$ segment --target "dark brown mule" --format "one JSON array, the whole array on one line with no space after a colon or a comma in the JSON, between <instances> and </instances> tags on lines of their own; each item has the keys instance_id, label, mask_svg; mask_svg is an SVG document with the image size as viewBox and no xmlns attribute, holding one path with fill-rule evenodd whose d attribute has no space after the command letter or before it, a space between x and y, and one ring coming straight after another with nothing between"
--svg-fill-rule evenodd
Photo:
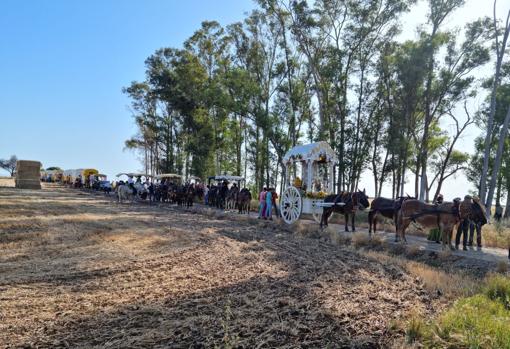
<instances>
[{"instance_id":1,"label":"dark brown mule","mask_svg":"<svg viewBox=\"0 0 510 349\"><path fill-rule=\"evenodd\" d=\"M459 209L459 202L445 202L441 204L430 204L414 199L410 199L404 201L398 215L397 232L395 241L398 241L400 237L404 242L406 241L405 234L406 230L411 222L419 223L424 228L438 228L442 237L444 248L447 243L451 250L453 247L451 244L453 230L460 220Z\"/></svg>"},{"instance_id":2,"label":"dark brown mule","mask_svg":"<svg viewBox=\"0 0 510 349\"><path fill-rule=\"evenodd\" d=\"M191 184L186 187L185 188L185 206L188 207L188 208L193 206L194 196L195 198L196 193L195 188L193 184Z\"/></svg>"},{"instance_id":3,"label":"dark brown mule","mask_svg":"<svg viewBox=\"0 0 510 349\"><path fill-rule=\"evenodd\" d=\"M325 203L334 203L333 207L324 207L321 218L320 227L328 226L328 219L333 212L339 213L344 215L345 223L345 231L348 232L349 230L348 226L349 216L351 216L351 221L352 231L355 231L355 216L358 209L364 210L370 206L365 190L361 191L353 192L342 192L339 194L334 194L327 196L324 200Z\"/></svg>"},{"instance_id":4,"label":"dark brown mule","mask_svg":"<svg viewBox=\"0 0 510 349\"><path fill-rule=\"evenodd\" d=\"M397 229L397 223L398 213L402 205L403 201L409 199L414 199L408 196L406 197L399 197L396 199L391 199L380 197L374 199L371 203L370 210L368 214L369 228L369 234L371 237L372 231L372 227L374 235L376 232L376 228L378 215L382 215L382 216L393 220L395 227L395 232Z\"/></svg>"},{"instance_id":5,"label":"dark brown mule","mask_svg":"<svg viewBox=\"0 0 510 349\"><path fill-rule=\"evenodd\" d=\"M245 212L248 214L250 213L250 206L252 198L252 196L250 190L246 188L242 188L237 197L237 204L239 209L239 213L241 214Z\"/></svg>"}]
</instances>

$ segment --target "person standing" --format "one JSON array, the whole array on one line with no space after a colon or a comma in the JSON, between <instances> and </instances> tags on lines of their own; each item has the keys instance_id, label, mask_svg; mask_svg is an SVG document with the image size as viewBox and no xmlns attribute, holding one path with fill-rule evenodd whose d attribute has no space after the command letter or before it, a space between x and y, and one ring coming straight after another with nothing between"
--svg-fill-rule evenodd
<instances>
[{"instance_id":1,"label":"person standing","mask_svg":"<svg viewBox=\"0 0 510 349\"><path fill-rule=\"evenodd\" d=\"M208 184L204 189L204 201L205 205L208 205L209 204L208 201L210 187Z\"/></svg>"},{"instance_id":2,"label":"person standing","mask_svg":"<svg viewBox=\"0 0 510 349\"><path fill-rule=\"evenodd\" d=\"M265 213L264 208L265 208L266 192L267 189L264 187L262 191L259 194L259 212L258 219L264 218Z\"/></svg>"},{"instance_id":3,"label":"person standing","mask_svg":"<svg viewBox=\"0 0 510 349\"><path fill-rule=\"evenodd\" d=\"M136 190L134 186L134 181L132 176L128 176L128 181L127 179L128 187L132 189L133 195L136 195Z\"/></svg>"},{"instance_id":4,"label":"person standing","mask_svg":"<svg viewBox=\"0 0 510 349\"><path fill-rule=\"evenodd\" d=\"M94 188L93 187L94 181L94 176L92 173L89 177L89 182L88 184L90 189Z\"/></svg>"},{"instance_id":5,"label":"person standing","mask_svg":"<svg viewBox=\"0 0 510 349\"><path fill-rule=\"evenodd\" d=\"M150 181L147 182L148 186L149 198L149 202L153 202L154 200L155 194L155 190L153 182L152 181L148 182Z\"/></svg>"},{"instance_id":6,"label":"person standing","mask_svg":"<svg viewBox=\"0 0 510 349\"><path fill-rule=\"evenodd\" d=\"M480 250L482 247L482 226L486 224L488 219L486 217L483 213L476 216L471 217L469 239L468 246L473 246L474 242L473 243L474 237L474 231L476 230L477 235L476 238L477 244L477 248ZM473 201L478 204L480 200L477 196L473 197Z\"/></svg>"},{"instance_id":7,"label":"person standing","mask_svg":"<svg viewBox=\"0 0 510 349\"><path fill-rule=\"evenodd\" d=\"M265 209L266 207L265 215L266 219L272 220L272 204L273 206L272 197L272 190L270 189L268 189L266 193L266 200Z\"/></svg>"},{"instance_id":8,"label":"person standing","mask_svg":"<svg viewBox=\"0 0 510 349\"><path fill-rule=\"evenodd\" d=\"M278 196L275 189L273 187L272 192L272 197L271 195L272 201L272 205L274 209L274 212L277 218L279 217L279 211L276 202L276 198L277 200Z\"/></svg>"},{"instance_id":9,"label":"person standing","mask_svg":"<svg viewBox=\"0 0 510 349\"><path fill-rule=\"evenodd\" d=\"M470 215L464 216L466 217L461 217L461 221L459 223L457 230L455 241L455 247L458 251L460 242L461 235L463 238L463 251L467 251L468 234L468 230L471 224ZM470 195L466 195L463 200L460 204L460 208L462 212L469 211L472 204L472 199Z\"/></svg>"}]
</instances>

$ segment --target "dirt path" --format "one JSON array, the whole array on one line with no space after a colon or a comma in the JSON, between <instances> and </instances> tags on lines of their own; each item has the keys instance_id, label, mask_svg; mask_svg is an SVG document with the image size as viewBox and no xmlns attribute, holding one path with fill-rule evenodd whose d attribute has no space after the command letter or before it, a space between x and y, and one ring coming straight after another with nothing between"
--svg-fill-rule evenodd
<instances>
[{"instance_id":1,"label":"dirt path","mask_svg":"<svg viewBox=\"0 0 510 349\"><path fill-rule=\"evenodd\" d=\"M451 251L452 255L464 258L493 263L503 262L509 260L509 253L508 249L495 248L491 247L484 247L480 249L473 247L469 247L467 251L459 250ZM407 234L406 237L408 246L415 246L422 251L439 253L444 250L442 244L432 242L421 236ZM383 241L389 245L397 245L401 242L394 242L395 234L393 230L389 231L385 230L378 230L377 234ZM344 226L340 224L329 224L330 229L331 229L347 236L353 236L355 233L344 231ZM307 219L303 219L302 222L309 225L318 227L318 225L315 221ZM356 233L362 233L369 237L368 229L364 228L357 228ZM256 219L256 215L252 215L251 218ZM228 213L232 215L237 215L234 213Z\"/></svg>"},{"instance_id":2,"label":"dirt path","mask_svg":"<svg viewBox=\"0 0 510 349\"><path fill-rule=\"evenodd\" d=\"M143 205L119 205L103 198L72 190L54 188L37 191L21 191L11 188L0 188L0 339L0 347L158 347L195 348L221 346L253 347L385 347L401 334L391 331L392 324L418 309L429 315L437 308L421 281L410 275L397 265L373 261L351 249L332 245L316 239L298 238L275 225L246 218L231 220L223 214L209 214Z\"/></svg>"}]
</instances>

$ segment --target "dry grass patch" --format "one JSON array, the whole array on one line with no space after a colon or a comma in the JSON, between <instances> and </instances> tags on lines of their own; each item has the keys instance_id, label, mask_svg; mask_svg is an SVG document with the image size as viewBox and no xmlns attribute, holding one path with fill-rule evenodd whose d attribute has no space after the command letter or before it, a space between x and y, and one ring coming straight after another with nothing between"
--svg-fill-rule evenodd
<instances>
[{"instance_id":1,"label":"dry grass patch","mask_svg":"<svg viewBox=\"0 0 510 349\"><path fill-rule=\"evenodd\" d=\"M381 236L377 235L372 235L372 237L366 233L362 232L358 232L353 234L351 239L351 243L356 249L365 248L379 249L385 247L385 242Z\"/></svg>"},{"instance_id":2,"label":"dry grass patch","mask_svg":"<svg viewBox=\"0 0 510 349\"><path fill-rule=\"evenodd\" d=\"M410 261L406 268L410 273L420 278L423 282L427 290L432 293L438 292L454 299L463 296L473 295L479 288L479 281L461 273L456 273L454 274L445 272L423 264Z\"/></svg>"},{"instance_id":3,"label":"dry grass patch","mask_svg":"<svg viewBox=\"0 0 510 349\"><path fill-rule=\"evenodd\" d=\"M44 190L35 194L3 187L0 191L0 202L8 196L12 217L9 222L12 236L34 217L48 217L50 211L55 217L40 219L44 231L31 230L25 234L26 239L18 242L1 242L0 303L0 347L104 347L142 347L173 346L190 347L261 346L353 347L359 342L368 347L383 347L392 336L386 330L390 322L411 309L425 307L428 301L420 285L397 265L378 261L371 261L350 249L323 242L333 235L331 231L317 232L317 225L300 222L294 235L274 223L247 220L235 214L224 214L214 210L200 214L195 210L139 205L118 205L79 191L65 190L55 192ZM0 204L1 215L6 208ZM311 240L317 233L320 238Z\"/></svg>"},{"instance_id":4,"label":"dry grass patch","mask_svg":"<svg viewBox=\"0 0 510 349\"><path fill-rule=\"evenodd\" d=\"M14 178L10 177L0 177L0 187L9 187L14 188L15 184L15 182Z\"/></svg>"},{"instance_id":5,"label":"dry grass patch","mask_svg":"<svg viewBox=\"0 0 510 349\"><path fill-rule=\"evenodd\" d=\"M390 245L389 250L390 254L398 256L401 255L405 254L407 249L406 247L407 246L402 243L396 243L398 244L394 244Z\"/></svg>"},{"instance_id":6,"label":"dry grass patch","mask_svg":"<svg viewBox=\"0 0 510 349\"><path fill-rule=\"evenodd\" d=\"M358 248L366 247L370 245L370 240L369 236L365 233L357 232L358 233L353 234L352 239L351 237L352 244L355 248L360 249Z\"/></svg>"},{"instance_id":7,"label":"dry grass patch","mask_svg":"<svg viewBox=\"0 0 510 349\"><path fill-rule=\"evenodd\" d=\"M507 261L499 261L496 266L496 272L503 274L504 274L508 273L509 269L509 262Z\"/></svg>"},{"instance_id":8,"label":"dry grass patch","mask_svg":"<svg viewBox=\"0 0 510 349\"><path fill-rule=\"evenodd\" d=\"M339 246L344 246L351 245L351 236L334 230L333 228L327 227L326 227L323 232L324 235L328 237L329 241L334 245Z\"/></svg>"},{"instance_id":9,"label":"dry grass patch","mask_svg":"<svg viewBox=\"0 0 510 349\"><path fill-rule=\"evenodd\" d=\"M437 253L438 259L441 262L445 262L451 259L452 255L452 252L448 249L443 249Z\"/></svg>"},{"instance_id":10,"label":"dry grass patch","mask_svg":"<svg viewBox=\"0 0 510 349\"><path fill-rule=\"evenodd\" d=\"M287 230L294 233L299 237L304 238L318 238L324 235L323 234L315 223L311 223L307 221L299 220L289 226L288 226ZM286 224L283 221L282 224ZM328 234L324 234L325 237Z\"/></svg>"},{"instance_id":11,"label":"dry grass patch","mask_svg":"<svg viewBox=\"0 0 510 349\"><path fill-rule=\"evenodd\" d=\"M472 295L480 289L478 280L461 273L449 273L427 265L418 262L410 261L404 258L392 256L383 253L371 251L368 251L363 253L372 259L398 265L415 277L418 277L423 283L428 292L433 295L441 294L452 300L459 297Z\"/></svg>"},{"instance_id":12,"label":"dry grass patch","mask_svg":"<svg viewBox=\"0 0 510 349\"><path fill-rule=\"evenodd\" d=\"M482 242L484 246L489 247L494 247L506 249L510 248L510 220L508 219L499 222L494 222L490 224L483 226L482 231Z\"/></svg>"},{"instance_id":13,"label":"dry grass patch","mask_svg":"<svg viewBox=\"0 0 510 349\"><path fill-rule=\"evenodd\" d=\"M406 247L406 253L405 251L406 256L411 257L409 258L414 258L418 256L422 253L422 251L419 245L414 244Z\"/></svg>"}]
</instances>

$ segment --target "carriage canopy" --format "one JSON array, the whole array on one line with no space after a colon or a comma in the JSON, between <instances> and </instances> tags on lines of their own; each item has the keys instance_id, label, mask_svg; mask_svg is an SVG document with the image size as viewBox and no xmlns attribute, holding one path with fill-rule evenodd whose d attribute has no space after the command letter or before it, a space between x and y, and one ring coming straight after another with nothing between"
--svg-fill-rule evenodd
<instances>
[{"instance_id":1,"label":"carriage canopy","mask_svg":"<svg viewBox=\"0 0 510 349\"><path fill-rule=\"evenodd\" d=\"M187 178L187 180L188 182L193 183L198 183L202 182L202 179L201 178L197 176L192 175Z\"/></svg>"},{"instance_id":2,"label":"carriage canopy","mask_svg":"<svg viewBox=\"0 0 510 349\"><path fill-rule=\"evenodd\" d=\"M182 179L182 176L177 174L169 173L165 174L160 174L155 176L155 178L160 179L167 178L171 178Z\"/></svg>"},{"instance_id":3,"label":"carriage canopy","mask_svg":"<svg viewBox=\"0 0 510 349\"><path fill-rule=\"evenodd\" d=\"M334 167L339 162L333 150L327 142L322 141L320 142L295 146L286 153L283 159L285 167L286 178L285 182L286 186L292 185L304 191L306 196L311 197L321 197L334 191L333 179Z\"/></svg>"},{"instance_id":4,"label":"carriage canopy","mask_svg":"<svg viewBox=\"0 0 510 349\"><path fill-rule=\"evenodd\" d=\"M99 173L99 171L98 170L89 168L90 169L84 169L82 173L83 177L88 179L91 175L98 175Z\"/></svg>"},{"instance_id":5,"label":"carriage canopy","mask_svg":"<svg viewBox=\"0 0 510 349\"><path fill-rule=\"evenodd\" d=\"M245 179L245 178L241 176L225 175L217 175L215 176L211 176L208 178L211 182L211 180L222 181L226 180L227 181L244 181Z\"/></svg>"},{"instance_id":6,"label":"carriage canopy","mask_svg":"<svg viewBox=\"0 0 510 349\"><path fill-rule=\"evenodd\" d=\"M293 162L298 162L302 161L307 162L331 162L334 164L338 164L338 159L330 145L326 142L322 141L320 142L302 145L298 145L289 150L285 155L283 159L285 164L289 164Z\"/></svg>"}]
</instances>

